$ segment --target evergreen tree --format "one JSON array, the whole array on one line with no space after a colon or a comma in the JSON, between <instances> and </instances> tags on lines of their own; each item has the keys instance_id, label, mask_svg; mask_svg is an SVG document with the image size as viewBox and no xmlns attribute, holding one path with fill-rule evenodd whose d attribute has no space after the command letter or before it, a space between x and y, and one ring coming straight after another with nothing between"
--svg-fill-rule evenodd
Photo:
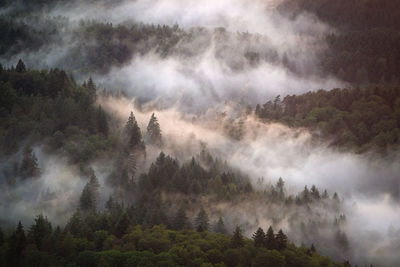
<instances>
[{"instance_id":1,"label":"evergreen tree","mask_svg":"<svg viewBox=\"0 0 400 267\"><path fill-rule=\"evenodd\" d=\"M153 144L160 145L162 144L162 138L160 126L158 121L154 114L154 112L151 116L150 120L147 127L147 133L149 140L149 142Z\"/></svg>"},{"instance_id":2,"label":"evergreen tree","mask_svg":"<svg viewBox=\"0 0 400 267\"><path fill-rule=\"evenodd\" d=\"M22 224L20 220L19 222L16 229L11 238L11 244L10 248L12 256L16 257L12 260L18 260L22 252L25 245L26 238L24 229Z\"/></svg>"},{"instance_id":3,"label":"evergreen tree","mask_svg":"<svg viewBox=\"0 0 400 267\"><path fill-rule=\"evenodd\" d=\"M224 223L223 219L220 217L216 224L214 228L214 230L216 233L227 234L227 230Z\"/></svg>"},{"instance_id":4,"label":"evergreen tree","mask_svg":"<svg viewBox=\"0 0 400 267\"><path fill-rule=\"evenodd\" d=\"M195 224L197 231L201 232L204 231L208 231L209 229L209 220L208 216L206 212L203 208L201 208L195 220Z\"/></svg>"},{"instance_id":5,"label":"evergreen tree","mask_svg":"<svg viewBox=\"0 0 400 267\"><path fill-rule=\"evenodd\" d=\"M267 231L266 236L265 242L266 248L272 250L277 248L276 243L276 241L273 229L272 230L272 226L270 226Z\"/></svg>"},{"instance_id":6,"label":"evergreen tree","mask_svg":"<svg viewBox=\"0 0 400 267\"><path fill-rule=\"evenodd\" d=\"M26 146L25 150L24 151L23 159L20 170L21 175L23 178L32 177L38 177L40 174L40 168L39 170L37 159L35 155L30 146Z\"/></svg>"},{"instance_id":7,"label":"evergreen tree","mask_svg":"<svg viewBox=\"0 0 400 267\"><path fill-rule=\"evenodd\" d=\"M265 245L265 239L266 237L264 232L262 228L260 226L254 234L253 233L252 239L253 237L255 247L264 247Z\"/></svg>"},{"instance_id":8,"label":"evergreen tree","mask_svg":"<svg viewBox=\"0 0 400 267\"><path fill-rule=\"evenodd\" d=\"M277 183L276 187L278 191L278 196L281 201L284 200L285 196L284 191L284 182L282 178L280 177Z\"/></svg>"},{"instance_id":9,"label":"evergreen tree","mask_svg":"<svg viewBox=\"0 0 400 267\"><path fill-rule=\"evenodd\" d=\"M16 66L15 71L19 72L20 73L24 72L26 71L26 67L24 63L20 58Z\"/></svg>"},{"instance_id":10,"label":"evergreen tree","mask_svg":"<svg viewBox=\"0 0 400 267\"><path fill-rule=\"evenodd\" d=\"M125 211L120 218L116 226L115 231L115 235L119 238L121 238L127 232L130 222L130 220L128 215Z\"/></svg>"},{"instance_id":11,"label":"evergreen tree","mask_svg":"<svg viewBox=\"0 0 400 267\"><path fill-rule=\"evenodd\" d=\"M322 199L328 199L329 197L329 195L326 189L325 189L322 195Z\"/></svg>"},{"instance_id":12,"label":"evergreen tree","mask_svg":"<svg viewBox=\"0 0 400 267\"><path fill-rule=\"evenodd\" d=\"M316 253L316 249L313 243L312 244L310 250L314 253Z\"/></svg>"},{"instance_id":13,"label":"evergreen tree","mask_svg":"<svg viewBox=\"0 0 400 267\"><path fill-rule=\"evenodd\" d=\"M96 101L96 87L91 77L90 77L87 83L86 88L88 92L89 98L91 102L92 103Z\"/></svg>"},{"instance_id":14,"label":"evergreen tree","mask_svg":"<svg viewBox=\"0 0 400 267\"><path fill-rule=\"evenodd\" d=\"M321 198L319 191L314 184L311 188L311 192L310 193L313 198L313 199L318 200Z\"/></svg>"},{"instance_id":15,"label":"evergreen tree","mask_svg":"<svg viewBox=\"0 0 400 267\"><path fill-rule=\"evenodd\" d=\"M69 220L66 226L66 230L70 232L73 235L78 237L82 237L84 234L83 224L83 220L82 215L79 209L77 210L76 210Z\"/></svg>"},{"instance_id":16,"label":"evergreen tree","mask_svg":"<svg viewBox=\"0 0 400 267\"><path fill-rule=\"evenodd\" d=\"M97 196L98 192L99 184L97 177L92 172L90 180L85 186L82 192L80 199L80 207L82 211L87 212L92 211L96 211L97 201Z\"/></svg>"},{"instance_id":17,"label":"evergreen tree","mask_svg":"<svg viewBox=\"0 0 400 267\"><path fill-rule=\"evenodd\" d=\"M104 136L108 136L109 128L108 124L107 117L101 106L102 105L99 105L97 115L97 128L98 132L102 133Z\"/></svg>"},{"instance_id":18,"label":"evergreen tree","mask_svg":"<svg viewBox=\"0 0 400 267\"><path fill-rule=\"evenodd\" d=\"M95 206L94 197L91 189L89 183L87 183L84 188L81 195L80 200L80 209L86 212L94 210Z\"/></svg>"},{"instance_id":19,"label":"evergreen tree","mask_svg":"<svg viewBox=\"0 0 400 267\"><path fill-rule=\"evenodd\" d=\"M309 190L307 186L306 185L302 193L302 199L304 203L309 203L311 201L310 194Z\"/></svg>"},{"instance_id":20,"label":"evergreen tree","mask_svg":"<svg viewBox=\"0 0 400 267\"><path fill-rule=\"evenodd\" d=\"M139 127L135 118L133 114L133 112L131 112L125 127L125 134L127 138L127 147L128 151L138 147L143 147L142 135Z\"/></svg>"},{"instance_id":21,"label":"evergreen tree","mask_svg":"<svg viewBox=\"0 0 400 267\"><path fill-rule=\"evenodd\" d=\"M174 218L173 217L172 228L175 230L180 230L184 228L185 226L189 226L189 222L187 217L186 214L184 206L182 205L178 210Z\"/></svg>"},{"instance_id":22,"label":"evergreen tree","mask_svg":"<svg viewBox=\"0 0 400 267\"><path fill-rule=\"evenodd\" d=\"M235 230L231 239L231 247L234 248L239 248L244 246L244 240L240 226L236 226Z\"/></svg>"},{"instance_id":23,"label":"evergreen tree","mask_svg":"<svg viewBox=\"0 0 400 267\"><path fill-rule=\"evenodd\" d=\"M287 237L283 232L281 229L278 232L277 236L276 234L276 248L280 251L286 248L287 246Z\"/></svg>"},{"instance_id":24,"label":"evergreen tree","mask_svg":"<svg viewBox=\"0 0 400 267\"><path fill-rule=\"evenodd\" d=\"M335 192L333 196L333 200L337 202L341 201L339 199L339 198L338 194Z\"/></svg>"},{"instance_id":25,"label":"evergreen tree","mask_svg":"<svg viewBox=\"0 0 400 267\"><path fill-rule=\"evenodd\" d=\"M342 230L338 230L336 234L336 242L338 246L342 251L344 253L346 253L349 249L349 244L346 233L341 231Z\"/></svg>"},{"instance_id":26,"label":"evergreen tree","mask_svg":"<svg viewBox=\"0 0 400 267\"><path fill-rule=\"evenodd\" d=\"M52 233L52 228L51 224L48 220L47 217L45 217L41 214L35 218L35 222L30 228L28 232L28 237L34 240L35 243L38 249L41 249L43 242L44 239L49 238Z\"/></svg>"},{"instance_id":27,"label":"evergreen tree","mask_svg":"<svg viewBox=\"0 0 400 267\"><path fill-rule=\"evenodd\" d=\"M111 195L110 196L105 205L106 208L109 213L111 213L114 208L115 204L113 199Z\"/></svg>"}]
</instances>

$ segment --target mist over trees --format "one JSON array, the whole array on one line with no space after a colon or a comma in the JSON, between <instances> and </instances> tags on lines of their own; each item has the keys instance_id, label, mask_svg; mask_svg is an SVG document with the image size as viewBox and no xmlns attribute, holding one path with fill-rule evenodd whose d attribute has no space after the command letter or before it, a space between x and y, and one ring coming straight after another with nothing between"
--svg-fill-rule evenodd
<instances>
[{"instance_id":1,"label":"mist over trees","mask_svg":"<svg viewBox=\"0 0 400 267\"><path fill-rule=\"evenodd\" d=\"M399 191L396 182L400 139L400 65L399 12L395 1L384 0L346 1L309 0L250 3L244 0L199 8L197 1L181 3L194 6L180 14L176 3L165 1L123 1L8 0L0 2L0 187L0 235L0 266L346 266L394 266L398 261L397 248L400 243L398 208ZM345 181L328 173L335 166L327 163L340 157L384 166L369 176L367 166L334 172L344 177L355 176L354 180ZM187 17L197 15L202 17L195 23ZM104 10L122 17L103 16ZM290 146L275 144L286 139Z\"/></svg>"}]
</instances>

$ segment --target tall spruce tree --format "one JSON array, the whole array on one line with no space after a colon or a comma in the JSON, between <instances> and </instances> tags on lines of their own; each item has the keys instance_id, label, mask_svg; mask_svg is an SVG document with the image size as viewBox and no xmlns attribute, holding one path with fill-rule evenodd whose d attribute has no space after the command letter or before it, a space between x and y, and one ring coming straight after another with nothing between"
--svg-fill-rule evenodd
<instances>
[{"instance_id":1,"label":"tall spruce tree","mask_svg":"<svg viewBox=\"0 0 400 267\"><path fill-rule=\"evenodd\" d=\"M253 233L252 239L253 237L255 247L264 247L265 245L265 240L266 236L265 233L261 227L260 226L254 234Z\"/></svg>"},{"instance_id":2,"label":"tall spruce tree","mask_svg":"<svg viewBox=\"0 0 400 267\"><path fill-rule=\"evenodd\" d=\"M19 222L16 229L10 238L10 246L8 252L8 257L11 264L12 265L18 266L18 263L23 250L25 246L26 238L24 229L22 224L20 220Z\"/></svg>"},{"instance_id":3,"label":"tall spruce tree","mask_svg":"<svg viewBox=\"0 0 400 267\"><path fill-rule=\"evenodd\" d=\"M189 222L187 217L186 214L185 209L183 205L181 205L174 217L172 223L172 228L175 230L180 230L184 228L185 226L187 227L189 226Z\"/></svg>"},{"instance_id":4,"label":"tall spruce tree","mask_svg":"<svg viewBox=\"0 0 400 267\"><path fill-rule=\"evenodd\" d=\"M203 208L201 208L195 220L195 222L196 230L200 232L204 231L208 231L209 229L209 220L208 216L206 212Z\"/></svg>"},{"instance_id":5,"label":"tall spruce tree","mask_svg":"<svg viewBox=\"0 0 400 267\"><path fill-rule=\"evenodd\" d=\"M276 242L274 232L272 226L270 226L267 231L266 236L265 242L266 248L272 250L272 249L276 249Z\"/></svg>"},{"instance_id":6,"label":"tall spruce tree","mask_svg":"<svg viewBox=\"0 0 400 267\"><path fill-rule=\"evenodd\" d=\"M96 100L97 93L96 92L96 87L91 77L89 77L89 79L86 85L86 87L89 97L91 103L95 102Z\"/></svg>"},{"instance_id":7,"label":"tall spruce tree","mask_svg":"<svg viewBox=\"0 0 400 267\"><path fill-rule=\"evenodd\" d=\"M52 233L52 228L51 224L48 220L47 217L45 217L41 214L35 218L35 222L29 229L28 233L28 237L34 241L38 249L41 249L43 242L43 240L50 237Z\"/></svg>"},{"instance_id":8,"label":"tall spruce tree","mask_svg":"<svg viewBox=\"0 0 400 267\"><path fill-rule=\"evenodd\" d=\"M151 116L150 120L147 127L147 135L150 143L157 145L162 145L162 138L160 126L158 121L154 114L154 112Z\"/></svg>"},{"instance_id":9,"label":"tall spruce tree","mask_svg":"<svg viewBox=\"0 0 400 267\"><path fill-rule=\"evenodd\" d=\"M24 63L20 58L16 66L15 70L20 73L24 72L26 71L26 67Z\"/></svg>"},{"instance_id":10,"label":"tall spruce tree","mask_svg":"<svg viewBox=\"0 0 400 267\"><path fill-rule=\"evenodd\" d=\"M214 228L214 230L216 233L227 234L227 230L223 220L222 217L220 217L217 222Z\"/></svg>"},{"instance_id":11,"label":"tall spruce tree","mask_svg":"<svg viewBox=\"0 0 400 267\"><path fill-rule=\"evenodd\" d=\"M129 151L135 148L143 148L143 143L141 131L136 120L134 115L133 112L131 112L125 127L125 133L127 140L127 147L128 151Z\"/></svg>"},{"instance_id":12,"label":"tall spruce tree","mask_svg":"<svg viewBox=\"0 0 400 267\"><path fill-rule=\"evenodd\" d=\"M108 136L109 128L106 114L105 113L101 106L102 105L99 105L97 115L97 128L98 132L102 133L104 136Z\"/></svg>"},{"instance_id":13,"label":"tall spruce tree","mask_svg":"<svg viewBox=\"0 0 400 267\"><path fill-rule=\"evenodd\" d=\"M23 178L32 177L36 177L40 175L40 170L38 166L38 162L36 157L30 146L26 146L25 151L24 149L23 159L20 170L20 173Z\"/></svg>"},{"instance_id":14,"label":"tall spruce tree","mask_svg":"<svg viewBox=\"0 0 400 267\"><path fill-rule=\"evenodd\" d=\"M118 221L118 222L115 229L115 235L119 238L120 238L127 232L130 222L130 220L128 214L125 212L124 212Z\"/></svg>"},{"instance_id":15,"label":"tall spruce tree","mask_svg":"<svg viewBox=\"0 0 400 267\"><path fill-rule=\"evenodd\" d=\"M234 248L239 248L244 246L244 240L242 232L242 228L241 230L240 226L236 226L235 230L231 239L231 247Z\"/></svg>"},{"instance_id":16,"label":"tall spruce tree","mask_svg":"<svg viewBox=\"0 0 400 267\"><path fill-rule=\"evenodd\" d=\"M284 232L280 229L277 234L275 240L276 238L276 248L281 251L287 247L287 236L283 233Z\"/></svg>"},{"instance_id":17,"label":"tall spruce tree","mask_svg":"<svg viewBox=\"0 0 400 267\"><path fill-rule=\"evenodd\" d=\"M96 211L97 201L98 189L100 185L99 184L97 177L92 172L90 179L90 180L85 186L82 192L80 199L80 209L85 212L94 211Z\"/></svg>"}]
</instances>

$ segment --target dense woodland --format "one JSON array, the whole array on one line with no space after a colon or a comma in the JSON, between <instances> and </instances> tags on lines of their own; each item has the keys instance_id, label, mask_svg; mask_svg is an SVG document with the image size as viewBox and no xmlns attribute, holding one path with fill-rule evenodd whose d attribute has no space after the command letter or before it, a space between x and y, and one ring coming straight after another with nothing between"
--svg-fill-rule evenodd
<instances>
[{"instance_id":1,"label":"dense woodland","mask_svg":"<svg viewBox=\"0 0 400 267\"><path fill-rule=\"evenodd\" d=\"M266 186L263 191L254 190L249 178L205 150L186 162L181 162L161 152L155 161L145 173L137 173L138 163L146 154L146 145L163 146L162 130L155 114L150 117L146 132L140 129L133 113L131 113L122 129L109 126L117 121L96 104L97 89L92 78L79 85L63 71L56 69L39 71L27 69L21 59L15 68L1 70L1 122L2 155L7 157L8 167L4 167L1 174L10 187L23 180L38 179L41 173L38 162L32 147L44 143L47 153L60 153L66 156L73 165L79 166L81 173L88 180L77 203L77 209L63 230L59 228L52 229L50 223L41 215L34 222L40 226L31 226L25 235L21 224L14 232L7 232L3 237L2 256L5 263L14 266L37 262L37 266L70 262L79 265L97 265L99 260L115 265L114 261L131 262L144 260L153 264L166 260L170 266L177 264L199 266L203 263L232 265L231 257L224 254L235 255L234 262L241 261L246 266L266 261L276 262L280 266L292 266L298 259L308 266L320 261L332 264L328 259L317 255L314 249L297 248L289 243L287 249L276 247L280 252L272 250L275 246L265 245L269 250L257 248L247 239L242 239L241 230L237 228L233 237L207 233L198 234L190 229L226 233L233 230L234 225L230 221L226 227L223 218L217 214L207 214L198 198L205 197L214 203L222 202L233 203L247 199L255 203L268 203L272 207L281 207L279 213L290 214L291 210L308 210L313 206L331 210L336 216L327 217L318 215L311 224L304 224L305 219L294 215L292 227L301 229L308 238L307 243L314 240L307 229L318 225L322 228L332 228L332 235L338 235L337 244L342 246L345 258L348 242L339 225L345 220L340 211L340 200L336 192L331 198L326 190L322 193L314 186L305 189L297 195L287 194L282 178L274 185ZM106 204L105 209L99 207L100 185L93 170L88 165L94 158L106 158L114 160L113 169L105 182L116 191ZM177 250L176 246L189 242L193 238L207 247L202 251L202 246L193 248L199 255L194 258L179 254L163 255ZM165 236L162 248L152 246L153 234ZM131 232L140 231L145 237L133 242L127 237ZM255 255L254 263L236 250L240 248L250 255ZM206 252L213 249L220 256L210 261ZM239 234L241 242L239 247L230 245ZM98 234L107 245L96 245ZM17 254L23 256L20 262L15 262ZM193 249L182 251L178 253L191 254ZM65 252L64 243L68 243L68 256ZM139 251L131 255L128 248ZM280 232L277 237L287 237ZM179 194L178 202L175 197L168 198ZM264 186L261 180L257 187ZM193 214L193 210L198 210L198 215ZM40 244L46 239L46 246ZM144 242L150 244L143 247Z\"/></svg>"},{"instance_id":2,"label":"dense woodland","mask_svg":"<svg viewBox=\"0 0 400 267\"><path fill-rule=\"evenodd\" d=\"M261 106L257 105L255 111L256 115L262 119L268 121L278 121L293 127L306 127L321 131L318 133L325 140L329 141L331 145L360 152L364 152L373 150L381 152L386 152L394 150L399 147L400 137L400 86L388 86L341 89L336 89L329 91L320 90L316 92L311 92L301 95L288 95L282 99L278 95L273 101L269 101Z\"/></svg>"},{"instance_id":3,"label":"dense woodland","mask_svg":"<svg viewBox=\"0 0 400 267\"><path fill-rule=\"evenodd\" d=\"M91 21L81 21L80 26L73 28L67 17L41 17L33 14L35 9L42 10L69 1L20 1L24 3L17 6L0 16L0 33L2 37L0 44L0 54L10 57L23 51L28 52L41 51L40 49L50 49L46 44L61 45L68 42L70 51L56 64L78 76L84 73L106 73L114 66L120 66L128 62L132 55L154 52L164 57L173 55L190 56L201 54L210 46L212 40L216 41L216 57L224 62L233 69L239 69L265 61L283 66L298 75L316 74L296 63L296 51L288 51L282 54L273 49L268 43L268 37L246 33L231 33L222 28L218 28L211 31L204 28L181 29L178 25L172 26L163 25L123 24L116 25ZM345 1L307 0L297 1L285 0L278 8L283 15L293 19L304 12L315 15L333 29L324 36L327 47L319 56L319 76L324 77L330 75L355 85L384 84L397 84L400 80L400 26L398 11L396 2L391 0ZM228 55L234 51L243 59L233 59ZM94 1L104 5L107 5L107 1ZM188 49L193 45L197 49ZM10 4L5 0L3 5Z\"/></svg>"},{"instance_id":4,"label":"dense woodland","mask_svg":"<svg viewBox=\"0 0 400 267\"><path fill-rule=\"evenodd\" d=\"M285 67L297 76L315 74L296 65L294 54L280 54L268 45L267 37L252 33L231 33L222 28L211 29L199 28L183 29L178 26L148 25L134 23L114 24L92 21L81 21L77 27L64 17L46 17L35 15L33 11L50 9L54 4L66 4L66 0L21 0L14 8L0 15L0 54L4 60L0 66L0 151L1 163L0 184L1 188L12 188L23 182L40 179L42 172L35 150L39 145L44 153L64 156L72 166L77 167L80 176L86 183L76 203L73 215L64 226L53 225L44 215L38 215L31 226L16 225L0 228L0 266L238 266L351 266L347 261L351 251L351 241L344 230L346 222L341 199L337 193L330 194L312 185L295 194L287 192L283 178L267 184L262 177L256 184L246 175L205 149L187 161L180 160L162 152L165 141L156 113L151 115L146 129L140 129L133 112L123 123L103 109L97 100L102 93L89 74L104 74L129 62L133 56L154 53L165 58L170 56L193 57L206 51L212 41L216 41L215 56L233 71L255 66L263 61ZM309 12L333 28L325 37L327 48L322 53L318 74L322 77L335 76L350 84L346 89L321 90L300 95L279 96L255 107L255 115L264 122L279 122L292 127L310 128L316 137L336 148L363 153L369 152L390 153L400 147L400 15L395 1L385 0L345 1L309 0L285 0L278 8L283 15L294 18L303 12ZM21 59L14 65L8 61L23 53L43 53L52 44L58 46L69 43L67 54L60 59L62 69L50 68L39 70L29 69ZM223 203L225 207L236 206L244 202L253 207L263 207L261 214L273 218L273 223L265 233L256 222L245 222L233 214L208 207ZM99 159L111 162L111 171L101 186L90 164ZM161 152L147 170L142 168L148 146L157 147ZM226 125L228 136L240 141L242 128ZM101 205L102 185L112 188L113 192L105 204ZM290 222L288 232L272 230L282 222ZM10 6L11 1L0 1L0 7ZM334 256L341 264L319 254ZM241 55L234 59L228 55L233 52ZM244 237L257 228L251 239Z\"/></svg>"},{"instance_id":5,"label":"dense woodland","mask_svg":"<svg viewBox=\"0 0 400 267\"><path fill-rule=\"evenodd\" d=\"M115 222L112 212L119 212L110 206L109 211L99 214L90 214L83 216L76 212L65 228L55 227L42 215L37 216L34 223L26 230L20 222L11 235L5 235L0 229L0 266L203 266L245 266L272 266L276 267L285 266L351 266L347 263L339 264L317 254L315 247L296 247L289 242L285 234L280 230L275 234L271 226L266 233L260 228L253 234L253 240L243 237L241 228L237 227L231 236L220 232L224 228L221 220L216 226L216 232L212 233L201 228L200 223L196 231L186 228L179 230L170 230L161 225L149 228L131 224L125 213ZM197 222L204 222L204 216L199 213Z\"/></svg>"},{"instance_id":6,"label":"dense woodland","mask_svg":"<svg viewBox=\"0 0 400 267\"><path fill-rule=\"evenodd\" d=\"M320 66L323 73L332 74L345 81L358 85L384 83L397 84L400 80L400 16L397 2L390 0L341 0L337 1L321 0L302 0L298 1L286 0L281 4L280 11L294 18L302 12L308 12L316 16L321 20L331 26L336 30L326 36L328 48L321 58Z\"/></svg>"}]
</instances>

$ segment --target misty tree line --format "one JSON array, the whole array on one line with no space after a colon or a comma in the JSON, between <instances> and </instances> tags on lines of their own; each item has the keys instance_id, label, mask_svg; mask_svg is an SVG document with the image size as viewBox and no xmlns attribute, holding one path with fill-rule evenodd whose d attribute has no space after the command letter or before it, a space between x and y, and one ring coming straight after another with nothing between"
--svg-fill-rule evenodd
<instances>
[{"instance_id":1,"label":"misty tree line","mask_svg":"<svg viewBox=\"0 0 400 267\"><path fill-rule=\"evenodd\" d=\"M329 140L332 146L337 146L346 149L352 149L358 152L364 152L373 150L384 153L395 149L399 147L400 139L400 88L397 86L388 86L341 89L336 89L329 91L320 90L316 92L310 92L300 95L288 95L282 99L278 95L273 101L269 101L262 105L257 105L255 109L255 114L264 121L277 121L292 127L306 127L321 131L320 135L324 140Z\"/></svg>"},{"instance_id":2,"label":"misty tree line","mask_svg":"<svg viewBox=\"0 0 400 267\"><path fill-rule=\"evenodd\" d=\"M276 235L270 226L266 234L261 227L254 233L251 240L243 236L241 227L237 226L231 235L216 232L212 233L198 226L197 231L189 229L185 226L182 230L170 230L161 225L146 227L132 224L124 215L115 226L115 230L108 229L114 218L111 213L119 212L119 208L109 206L108 211L100 214L93 214L83 217L76 212L64 228L58 226L54 228L49 220L42 215L38 215L31 226L26 231L20 221L15 230L5 233L0 229L0 266L200 266L233 267L238 265L247 266L295 267L300 266L326 266L330 267L351 266L348 262L340 263L332 262L329 258L321 256L316 252L315 248L297 247L288 241L286 236L280 229ZM196 218L204 218L201 210Z\"/></svg>"},{"instance_id":3,"label":"misty tree line","mask_svg":"<svg viewBox=\"0 0 400 267\"><path fill-rule=\"evenodd\" d=\"M200 231L211 230L224 233L229 230L222 218L210 225L207 212L197 203L191 206L191 198L205 196L215 198L215 202L224 201L232 203L245 199L255 199L254 205L264 202L282 207L281 211L284 215L292 209L309 209L315 205L322 205L336 213L340 211L340 202L336 193L331 200L326 191L321 194L315 186L305 189L296 196L287 195L283 180L279 179L276 185L267 187L261 192L254 189L247 176L232 168L225 162L213 156L205 150L188 161L183 163L161 152L146 173L137 173L138 166L146 155L146 145L164 146L161 127L155 115L151 115L144 137L133 113L127 119L125 126L121 130L113 117L96 104L97 90L93 80L89 79L80 85L63 71L57 69L38 71L27 69L23 62L19 61L17 65L8 69L1 68L0 76L1 96L1 138L3 147L2 154L10 159L8 168L4 168L2 174L10 185L16 181L15 177L27 178L40 176L37 159L31 148L35 145L44 143L45 152L65 154L71 163L79 166L83 176L87 176L87 182L77 202L78 209L67 224L67 228L72 238L90 237L94 230L89 228L95 225L103 225L95 231L105 231L120 240L129 230L129 225L138 225L149 229L157 225L164 225L170 230L195 229ZM113 170L106 180L107 185L114 188L114 194L107 203L105 212L100 207L101 187L95 174L89 166L90 160L101 157L114 160ZM200 210L196 217L187 215L187 210L193 206ZM165 194L172 195L176 193L180 195L177 200L164 199ZM293 219L293 224L300 223L301 219ZM21 158L18 151L24 151ZM339 236L339 240L344 240L343 236ZM217 214L209 214L214 218Z\"/></svg>"},{"instance_id":4,"label":"misty tree line","mask_svg":"<svg viewBox=\"0 0 400 267\"><path fill-rule=\"evenodd\" d=\"M213 33L217 38L216 57L234 70L255 65L265 61L280 65L299 75L308 75L310 71L303 68L296 67L295 60L290 54L280 54L269 46L267 41L261 50L252 48L247 42L259 43L262 37L256 34L242 33L230 33L222 28L216 28L212 33L204 28L183 30L178 26L130 24L115 24L92 21L83 21L78 28L69 30L75 43L68 54L63 60L63 68L67 68L77 74L95 72L106 73L114 66L121 66L135 54L145 54L152 50L163 57L176 54L187 56L201 53L208 47ZM314 14L322 21L337 29L333 34L330 30L324 35L327 46L321 56L322 60L318 63L319 71L318 75L322 77L335 76L354 85L397 84L400 80L399 23L396 3L390 0L346 1L334 1L320 0L311 2L306 0L299 1L285 0L276 8L283 16L294 18L305 11ZM37 51L50 43L57 44L65 42L63 29L70 26L67 17L38 17L33 10L45 10L67 1L58 0L56 1L26 1L0 16L0 33L2 37L0 44L0 53L9 57L25 51ZM199 37L209 41L196 43L196 49L188 49L182 44L191 45L193 40ZM228 55L232 52L240 53L243 59L239 63L231 60ZM3 1L3 6L12 5L7 1Z\"/></svg>"},{"instance_id":5,"label":"misty tree line","mask_svg":"<svg viewBox=\"0 0 400 267\"><path fill-rule=\"evenodd\" d=\"M309 12L315 15L322 21L335 28L336 32L328 33L325 37L328 48L325 52L319 65L321 70L324 74L333 74L342 80L356 85L377 84L398 84L400 69L400 50L398 49L400 42L399 34L400 30L400 14L395 1L387 0L367 0L363 1L351 0L340 0L336 1L322 0L311 1L305 0L296 1L290 0L284 0L280 7L280 11L291 17L296 17L304 12Z\"/></svg>"}]
</instances>

